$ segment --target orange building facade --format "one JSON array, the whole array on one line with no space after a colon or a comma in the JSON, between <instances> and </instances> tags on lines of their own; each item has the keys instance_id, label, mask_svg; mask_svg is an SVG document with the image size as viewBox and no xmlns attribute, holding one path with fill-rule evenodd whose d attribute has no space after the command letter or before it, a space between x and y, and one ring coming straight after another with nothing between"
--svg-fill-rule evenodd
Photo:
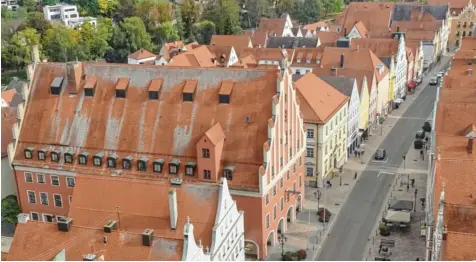
<instances>
[{"instance_id":1,"label":"orange building facade","mask_svg":"<svg viewBox=\"0 0 476 262\"><path fill-rule=\"evenodd\" d=\"M199 185L219 184L221 176L228 178L230 193L245 216L245 248L247 253L262 258L267 257L267 247L276 245L279 233L285 233L288 224L295 221L296 213L302 209L304 197L304 155L306 141L301 113L289 70L265 69L236 69L168 68L143 65L65 64L46 63L37 65L19 130L13 162L22 212L31 214L29 219L55 223L57 216L68 216L70 204L74 199L75 176L80 174L104 176L127 177L144 180L181 180Z\"/></svg>"}]
</instances>

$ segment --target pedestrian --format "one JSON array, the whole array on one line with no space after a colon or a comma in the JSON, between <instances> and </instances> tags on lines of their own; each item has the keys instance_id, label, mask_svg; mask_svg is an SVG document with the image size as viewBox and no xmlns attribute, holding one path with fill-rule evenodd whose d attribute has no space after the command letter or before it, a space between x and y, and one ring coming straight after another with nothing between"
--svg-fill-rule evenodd
<instances>
[{"instance_id":1,"label":"pedestrian","mask_svg":"<svg viewBox=\"0 0 476 262\"><path fill-rule=\"evenodd\" d=\"M416 259L416 261L419 261L420 260L418 256Z\"/></svg>"},{"instance_id":2,"label":"pedestrian","mask_svg":"<svg viewBox=\"0 0 476 262\"><path fill-rule=\"evenodd\" d=\"M354 177L354 181L357 177L357 172L355 172Z\"/></svg>"},{"instance_id":3,"label":"pedestrian","mask_svg":"<svg viewBox=\"0 0 476 262\"><path fill-rule=\"evenodd\" d=\"M409 190L409 183L406 184L407 188L407 193Z\"/></svg>"},{"instance_id":4,"label":"pedestrian","mask_svg":"<svg viewBox=\"0 0 476 262\"><path fill-rule=\"evenodd\" d=\"M379 245L379 249L378 253L380 254L382 250L383 245L381 244Z\"/></svg>"},{"instance_id":5,"label":"pedestrian","mask_svg":"<svg viewBox=\"0 0 476 262\"><path fill-rule=\"evenodd\" d=\"M414 187L415 179L412 178L411 181L411 186Z\"/></svg>"},{"instance_id":6,"label":"pedestrian","mask_svg":"<svg viewBox=\"0 0 476 262\"><path fill-rule=\"evenodd\" d=\"M420 153L421 159L424 160L424 152L422 148L420 151Z\"/></svg>"},{"instance_id":7,"label":"pedestrian","mask_svg":"<svg viewBox=\"0 0 476 262\"><path fill-rule=\"evenodd\" d=\"M354 150L354 155L356 159L357 157L357 150Z\"/></svg>"},{"instance_id":8,"label":"pedestrian","mask_svg":"<svg viewBox=\"0 0 476 262\"><path fill-rule=\"evenodd\" d=\"M358 156L360 159L361 154L360 150L359 152L358 150Z\"/></svg>"}]
</instances>

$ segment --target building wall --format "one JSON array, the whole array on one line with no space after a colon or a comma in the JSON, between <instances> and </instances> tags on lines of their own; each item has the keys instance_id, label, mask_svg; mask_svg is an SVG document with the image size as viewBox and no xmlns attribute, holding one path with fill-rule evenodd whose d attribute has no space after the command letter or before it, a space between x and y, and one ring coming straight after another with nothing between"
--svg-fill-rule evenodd
<instances>
[{"instance_id":1,"label":"building wall","mask_svg":"<svg viewBox=\"0 0 476 262\"><path fill-rule=\"evenodd\" d=\"M472 6L466 6L460 14L456 14L451 17L451 21L449 23L450 30L448 34L449 34L448 39L448 46L453 49L459 47L463 38L463 32L467 32L465 37L471 36L472 32L472 28L471 23L476 23L476 8ZM466 22L466 28L464 25Z\"/></svg>"},{"instance_id":2,"label":"building wall","mask_svg":"<svg viewBox=\"0 0 476 262\"><path fill-rule=\"evenodd\" d=\"M364 77L362 82L362 86L359 95L360 102L359 105L359 116L360 114L359 123L359 129L363 131L367 129L369 121L369 115L370 97L367 79Z\"/></svg>"},{"instance_id":3,"label":"building wall","mask_svg":"<svg viewBox=\"0 0 476 262\"><path fill-rule=\"evenodd\" d=\"M14 175L9 162L8 157L4 156L6 157L2 157L1 162L1 199L5 198L6 196L13 195L17 195L16 190L16 185Z\"/></svg>"},{"instance_id":4,"label":"building wall","mask_svg":"<svg viewBox=\"0 0 476 262\"><path fill-rule=\"evenodd\" d=\"M391 63L391 67L389 69L389 93L388 91L389 98L388 96L389 101L391 101L395 100L396 96L396 76L395 67L394 63Z\"/></svg>"},{"instance_id":5,"label":"building wall","mask_svg":"<svg viewBox=\"0 0 476 262\"><path fill-rule=\"evenodd\" d=\"M359 122L360 114L359 116L360 100L356 81L354 81L354 85L353 89L352 94L348 103L348 114L347 112L348 117L347 144L347 148L349 149L349 153L352 153L354 149L358 146L357 140L357 136L359 128Z\"/></svg>"},{"instance_id":6,"label":"building wall","mask_svg":"<svg viewBox=\"0 0 476 262\"><path fill-rule=\"evenodd\" d=\"M282 36L294 36L294 35L291 29L292 29L293 26L292 23L291 19L289 15L287 15L286 18L285 28L284 28Z\"/></svg>"},{"instance_id":7,"label":"building wall","mask_svg":"<svg viewBox=\"0 0 476 262\"><path fill-rule=\"evenodd\" d=\"M423 56L423 68L424 70L428 68L434 61L434 56L435 48L434 44L427 42L422 44Z\"/></svg>"},{"instance_id":8,"label":"building wall","mask_svg":"<svg viewBox=\"0 0 476 262\"><path fill-rule=\"evenodd\" d=\"M330 177L334 168L338 168L346 162L347 158L346 142L347 142L348 107L347 103L340 108L328 122L323 125L319 125L318 134L318 153L319 157L318 164L318 171L322 179L326 179Z\"/></svg>"},{"instance_id":9,"label":"building wall","mask_svg":"<svg viewBox=\"0 0 476 262\"><path fill-rule=\"evenodd\" d=\"M402 36L399 41L399 45L397 54L396 59L396 72L395 77L396 91L397 91L395 95L396 98L402 98L406 96L407 76L407 63L406 54L405 41L403 36Z\"/></svg>"},{"instance_id":10,"label":"building wall","mask_svg":"<svg viewBox=\"0 0 476 262\"><path fill-rule=\"evenodd\" d=\"M369 121L369 126L373 127L374 126L376 121L378 98L377 93L378 93L377 88L377 83L375 77L374 75L372 81L369 81L370 85L370 91L369 104L370 102L369 109L369 113L368 117Z\"/></svg>"},{"instance_id":11,"label":"building wall","mask_svg":"<svg viewBox=\"0 0 476 262\"><path fill-rule=\"evenodd\" d=\"M310 66L293 66L291 67L292 71L293 74L297 74L304 75L310 72L312 72L312 66L317 66L317 63L316 65L308 64ZM304 61L303 61L301 62L306 62Z\"/></svg>"},{"instance_id":12,"label":"building wall","mask_svg":"<svg viewBox=\"0 0 476 262\"><path fill-rule=\"evenodd\" d=\"M149 57L151 58L140 59L136 59L128 58L128 64L138 64L143 63L149 61L153 61L157 58L155 57Z\"/></svg>"},{"instance_id":13,"label":"building wall","mask_svg":"<svg viewBox=\"0 0 476 262\"><path fill-rule=\"evenodd\" d=\"M306 168L305 172L306 178L313 177L317 176L316 175L318 164L318 125L313 123L305 123L306 135L307 135L306 144L306 159L305 164L306 164ZM308 150L312 150L312 157L310 157L307 153Z\"/></svg>"},{"instance_id":14,"label":"building wall","mask_svg":"<svg viewBox=\"0 0 476 262\"><path fill-rule=\"evenodd\" d=\"M22 212L25 213L37 212L40 216L40 221L42 218L42 214L58 215L63 216L67 216L70 207L69 198L73 196L73 188L67 186L66 177L75 177L75 173L73 172L52 170L39 168L34 168L15 166L15 176L18 187L19 202ZM62 203L62 207L55 207L53 194L57 194L61 195ZM41 192L47 193L48 197L48 205L41 204L40 197ZM35 194L36 202L35 204L29 203L29 200L27 191L33 191ZM51 176L58 176L59 180L59 186L53 186L51 182ZM34 181L31 183L26 182L25 177L25 173L31 173ZM38 174L44 174L45 178L45 184L38 183Z\"/></svg>"},{"instance_id":15,"label":"building wall","mask_svg":"<svg viewBox=\"0 0 476 262\"><path fill-rule=\"evenodd\" d=\"M378 83L377 106L377 113L381 114L386 114L388 110L388 100L389 80L389 73L387 73L387 75Z\"/></svg>"}]
</instances>

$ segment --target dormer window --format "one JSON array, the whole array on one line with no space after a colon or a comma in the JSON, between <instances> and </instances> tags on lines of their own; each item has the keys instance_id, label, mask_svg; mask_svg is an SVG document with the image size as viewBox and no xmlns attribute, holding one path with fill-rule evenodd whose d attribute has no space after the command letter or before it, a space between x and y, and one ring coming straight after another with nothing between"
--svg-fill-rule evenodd
<instances>
[{"instance_id":1,"label":"dormer window","mask_svg":"<svg viewBox=\"0 0 476 262\"><path fill-rule=\"evenodd\" d=\"M138 171L146 172L144 171L146 171L148 158L144 157L141 157L137 162L137 167Z\"/></svg>"},{"instance_id":2,"label":"dormer window","mask_svg":"<svg viewBox=\"0 0 476 262\"><path fill-rule=\"evenodd\" d=\"M169 164L169 173L172 174L177 174L179 169L180 163L180 161L176 159L173 159Z\"/></svg>"},{"instance_id":3,"label":"dormer window","mask_svg":"<svg viewBox=\"0 0 476 262\"><path fill-rule=\"evenodd\" d=\"M51 161L54 162L59 162L60 157L60 153L61 153L59 149L54 149L56 150L52 150L51 155Z\"/></svg>"},{"instance_id":4,"label":"dormer window","mask_svg":"<svg viewBox=\"0 0 476 262\"><path fill-rule=\"evenodd\" d=\"M88 77L86 81L86 83L84 87L85 92L85 96L88 97L93 97L95 92L96 83L97 81L96 77Z\"/></svg>"},{"instance_id":5,"label":"dormer window","mask_svg":"<svg viewBox=\"0 0 476 262\"><path fill-rule=\"evenodd\" d=\"M65 160L65 163L73 163L73 154L71 153L65 153L64 156Z\"/></svg>"},{"instance_id":6,"label":"dormer window","mask_svg":"<svg viewBox=\"0 0 476 262\"><path fill-rule=\"evenodd\" d=\"M163 80L163 78L159 78L157 79L153 79L149 84L148 88L149 100L158 100L159 98L159 92L162 86Z\"/></svg>"},{"instance_id":7,"label":"dormer window","mask_svg":"<svg viewBox=\"0 0 476 262\"><path fill-rule=\"evenodd\" d=\"M64 78L62 77L55 77L51 83L50 87L50 91L52 95L59 95L61 91L61 87L63 83Z\"/></svg>"},{"instance_id":8,"label":"dormer window","mask_svg":"<svg viewBox=\"0 0 476 262\"><path fill-rule=\"evenodd\" d=\"M84 152L80 153L78 157L79 161L79 164L83 165L87 165L87 162L89 154L88 152Z\"/></svg>"},{"instance_id":9,"label":"dormer window","mask_svg":"<svg viewBox=\"0 0 476 262\"><path fill-rule=\"evenodd\" d=\"M219 93L219 103L222 104L228 104L230 103L230 99L233 88L234 82L230 81L222 81L222 82Z\"/></svg>"},{"instance_id":10,"label":"dormer window","mask_svg":"<svg viewBox=\"0 0 476 262\"><path fill-rule=\"evenodd\" d=\"M33 154L34 150L34 147L29 147L24 150L25 158L28 159L32 159Z\"/></svg>"},{"instance_id":11,"label":"dormer window","mask_svg":"<svg viewBox=\"0 0 476 262\"><path fill-rule=\"evenodd\" d=\"M101 153L97 153L93 158L93 165L98 167L101 166L102 166L102 162L104 157L104 153L100 152Z\"/></svg>"},{"instance_id":12,"label":"dormer window","mask_svg":"<svg viewBox=\"0 0 476 262\"><path fill-rule=\"evenodd\" d=\"M297 58L297 63L301 63L301 59L299 58Z\"/></svg>"},{"instance_id":13,"label":"dormer window","mask_svg":"<svg viewBox=\"0 0 476 262\"><path fill-rule=\"evenodd\" d=\"M118 158L116 154L114 154L110 156L107 159L107 167L110 168L116 168L117 158Z\"/></svg>"},{"instance_id":14,"label":"dormer window","mask_svg":"<svg viewBox=\"0 0 476 262\"><path fill-rule=\"evenodd\" d=\"M191 162L187 162L186 167L186 175L189 176L193 176L195 172L196 166L196 162L190 161Z\"/></svg>"},{"instance_id":15,"label":"dormer window","mask_svg":"<svg viewBox=\"0 0 476 262\"><path fill-rule=\"evenodd\" d=\"M126 93L129 85L129 79L127 78L119 78L117 82L115 90L116 90L116 98L124 98L126 97Z\"/></svg>"},{"instance_id":16,"label":"dormer window","mask_svg":"<svg viewBox=\"0 0 476 262\"><path fill-rule=\"evenodd\" d=\"M133 158L132 156L126 156L122 161L122 168L125 169L131 169L131 165Z\"/></svg>"},{"instance_id":17,"label":"dormer window","mask_svg":"<svg viewBox=\"0 0 476 262\"><path fill-rule=\"evenodd\" d=\"M234 166L228 165L230 166L225 166L224 169L224 177L228 180L232 180L233 174L235 167L236 166Z\"/></svg>"},{"instance_id":18,"label":"dormer window","mask_svg":"<svg viewBox=\"0 0 476 262\"><path fill-rule=\"evenodd\" d=\"M306 59L306 63L309 63L307 64L311 63L311 59Z\"/></svg>"},{"instance_id":19,"label":"dormer window","mask_svg":"<svg viewBox=\"0 0 476 262\"><path fill-rule=\"evenodd\" d=\"M162 172L164 161L163 159L157 159L153 161L153 172L158 173L162 173Z\"/></svg>"},{"instance_id":20,"label":"dormer window","mask_svg":"<svg viewBox=\"0 0 476 262\"><path fill-rule=\"evenodd\" d=\"M207 148L203 148L202 151L202 157L205 158L210 158L210 150Z\"/></svg>"},{"instance_id":21,"label":"dormer window","mask_svg":"<svg viewBox=\"0 0 476 262\"><path fill-rule=\"evenodd\" d=\"M320 64L321 63L321 59L316 59L316 64Z\"/></svg>"},{"instance_id":22,"label":"dormer window","mask_svg":"<svg viewBox=\"0 0 476 262\"><path fill-rule=\"evenodd\" d=\"M38 152L38 160L40 160L45 161L46 159L46 155L48 151L47 149L40 149Z\"/></svg>"},{"instance_id":23,"label":"dormer window","mask_svg":"<svg viewBox=\"0 0 476 262\"><path fill-rule=\"evenodd\" d=\"M195 91L198 84L198 81L194 80L186 80L185 83L183 91L183 102L193 102Z\"/></svg>"}]
</instances>

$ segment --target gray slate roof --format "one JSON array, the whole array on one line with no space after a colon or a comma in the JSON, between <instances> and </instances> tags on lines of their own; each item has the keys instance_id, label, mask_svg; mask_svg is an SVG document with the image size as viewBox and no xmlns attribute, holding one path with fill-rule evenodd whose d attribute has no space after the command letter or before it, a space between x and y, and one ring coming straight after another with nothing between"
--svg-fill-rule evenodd
<instances>
[{"instance_id":1,"label":"gray slate roof","mask_svg":"<svg viewBox=\"0 0 476 262\"><path fill-rule=\"evenodd\" d=\"M343 94L349 97L352 95L352 91L354 86L354 81L355 83L356 79L352 77L334 76L321 76L320 78L327 83L332 86Z\"/></svg>"},{"instance_id":2,"label":"gray slate roof","mask_svg":"<svg viewBox=\"0 0 476 262\"><path fill-rule=\"evenodd\" d=\"M448 11L448 5L421 5L423 6L418 5L401 3L397 3L394 7L392 18L393 21L406 21L410 20L411 16L411 11L415 9L420 9L431 14L433 16L438 20L446 20L446 15Z\"/></svg>"},{"instance_id":3,"label":"gray slate roof","mask_svg":"<svg viewBox=\"0 0 476 262\"><path fill-rule=\"evenodd\" d=\"M391 61L391 57L379 57L379 59L388 67L386 68L390 68Z\"/></svg>"},{"instance_id":4,"label":"gray slate roof","mask_svg":"<svg viewBox=\"0 0 476 262\"><path fill-rule=\"evenodd\" d=\"M313 48L317 47L318 43L318 39L317 38L295 37L269 37L268 40L266 48L284 48L288 49L297 48Z\"/></svg>"}]
</instances>

